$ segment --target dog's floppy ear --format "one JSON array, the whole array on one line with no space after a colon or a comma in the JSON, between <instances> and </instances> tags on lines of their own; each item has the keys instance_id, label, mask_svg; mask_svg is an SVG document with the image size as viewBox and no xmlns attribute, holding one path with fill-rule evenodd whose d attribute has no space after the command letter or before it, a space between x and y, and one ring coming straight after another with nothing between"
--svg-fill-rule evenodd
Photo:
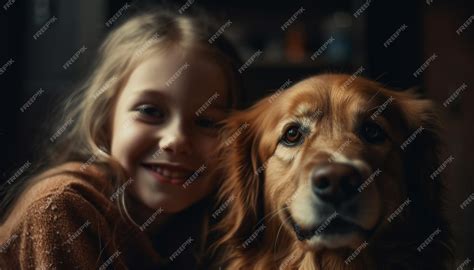
<instances>
[{"instance_id":1,"label":"dog's floppy ear","mask_svg":"<svg viewBox=\"0 0 474 270\"><path fill-rule=\"evenodd\" d=\"M400 101L401 110L405 117L408 128L408 132L407 136L400 146L403 153L403 157L405 165L408 190L408 197L413 200L412 208L414 211L414 225L421 238L424 239L438 228L441 232L436 237L432 244L430 256L434 256L439 262L443 262L447 264L452 264L453 258L452 237L448 222L445 217L445 189L442 177L444 168L442 164L454 157L448 155L444 156L440 159L442 144L442 131L439 113L435 104L429 100L419 99L410 92L406 92Z\"/></svg>"},{"instance_id":2,"label":"dog's floppy ear","mask_svg":"<svg viewBox=\"0 0 474 270\"><path fill-rule=\"evenodd\" d=\"M416 196L421 196L420 200L427 204L427 209L434 209L439 210L441 199L442 184L440 175L435 173L440 165L440 155L442 142L441 139L441 124L435 104L429 100L419 99L411 92L407 92L403 99L400 101L401 110L404 114L408 130L407 136L400 146L401 149L404 153L404 161L408 169L407 176L409 183L414 189Z\"/></svg>"},{"instance_id":3,"label":"dog's floppy ear","mask_svg":"<svg viewBox=\"0 0 474 270\"><path fill-rule=\"evenodd\" d=\"M269 104L266 100L262 100L251 108L245 111L235 113L224 121L224 126L221 136L221 147L220 152L222 160L220 165L224 177L218 192L219 200L218 205L228 205L226 212L218 224L217 229L226 228L226 232L221 232L220 244L239 246L243 243L229 243L228 239L239 239L243 241L253 232L258 225L258 219L262 214L262 203L263 173L259 169L263 165L260 150L264 112ZM226 204L226 201L232 202Z\"/></svg>"}]
</instances>

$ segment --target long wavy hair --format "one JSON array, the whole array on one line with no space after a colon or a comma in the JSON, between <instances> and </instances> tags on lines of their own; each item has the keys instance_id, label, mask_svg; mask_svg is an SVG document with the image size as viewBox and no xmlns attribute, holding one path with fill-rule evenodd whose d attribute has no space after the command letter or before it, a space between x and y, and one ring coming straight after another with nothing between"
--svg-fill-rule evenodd
<instances>
[{"instance_id":1,"label":"long wavy hair","mask_svg":"<svg viewBox=\"0 0 474 270\"><path fill-rule=\"evenodd\" d=\"M19 196L21 192L34 182L40 181L37 176L51 168L72 161L77 161L97 165L104 169L116 188L122 185L127 179L126 173L122 166L110 155L111 133L109 122L112 116L114 103L129 76L136 66L154 52L171 48L186 52L198 52L220 66L227 78L230 94L229 109L239 108L241 98L241 89L240 76L237 71L241 63L238 53L224 35L210 41L220 25L201 13L185 15L163 8L159 9L155 7L146 11L139 11L119 25L108 34L98 50L93 69L85 82L73 92L71 96L65 100L58 114L57 124L62 125L66 122L72 123L61 136L45 145L41 151L43 161L33 162L34 166L29 168L29 172L12 184L5 184L2 188L2 198L0 204L0 222L4 222L15 201ZM130 219L123 197L116 200L123 218ZM57 129L57 125L50 125L52 131Z\"/></svg>"}]
</instances>

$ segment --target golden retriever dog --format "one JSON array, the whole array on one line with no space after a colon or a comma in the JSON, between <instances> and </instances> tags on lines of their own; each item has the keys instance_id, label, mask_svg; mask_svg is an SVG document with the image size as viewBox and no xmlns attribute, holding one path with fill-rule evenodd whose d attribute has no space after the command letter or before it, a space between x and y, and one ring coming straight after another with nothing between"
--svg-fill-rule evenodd
<instances>
[{"instance_id":1,"label":"golden retriever dog","mask_svg":"<svg viewBox=\"0 0 474 270\"><path fill-rule=\"evenodd\" d=\"M449 227L442 214L443 190L440 178L440 162L437 157L439 145L439 125L433 104L429 100L418 99L412 91L399 92L388 89L376 82L349 75L324 74L306 79L283 91L278 91L245 111L234 114L225 123L222 151L224 158L222 166L226 176L220 187L220 207L213 216L219 216L214 231L218 240L213 248L217 261L216 268L229 269L417 269L450 269L453 255Z\"/></svg>"}]
</instances>

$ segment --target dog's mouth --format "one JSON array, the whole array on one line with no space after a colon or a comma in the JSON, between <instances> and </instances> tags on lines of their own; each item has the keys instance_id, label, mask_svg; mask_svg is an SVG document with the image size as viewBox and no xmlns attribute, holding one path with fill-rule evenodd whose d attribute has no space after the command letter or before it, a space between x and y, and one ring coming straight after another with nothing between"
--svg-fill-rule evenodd
<instances>
[{"instance_id":1,"label":"dog's mouth","mask_svg":"<svg viewBox=\"0 0 474 270\"><path fill-rule=\"evenodd\" d=\"M370 236L372 230L367 230L363 228L359 225L353 222L348 220L336 213L328 217L323 221L316 225L310 228L304 228L295 222L287 208L285 210L290 227L292 227L298 240L303 241L308 240L314 237L342 236L342 237L346 235L357 234L361 236L366 237Z\"/></svg>"}]
</instances>

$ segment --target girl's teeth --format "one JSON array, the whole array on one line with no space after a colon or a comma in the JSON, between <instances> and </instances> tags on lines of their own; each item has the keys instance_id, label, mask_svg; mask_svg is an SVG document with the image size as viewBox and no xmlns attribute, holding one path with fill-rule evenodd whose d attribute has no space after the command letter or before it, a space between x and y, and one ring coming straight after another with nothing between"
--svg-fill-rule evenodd
<instances>
[{"instance_id":1,"label":"girl's teeth","mask_svg":"<svg viewBox=\"0 0 474 270\"><path fill-rule=\"evenodd\" d=\"M188 175L184 172L174 172L167 169L166 169L159 167L153 167L153 168L157 173L161 174L166 177L173 178L184 178Z\"/></svg>"}]
</instances>

